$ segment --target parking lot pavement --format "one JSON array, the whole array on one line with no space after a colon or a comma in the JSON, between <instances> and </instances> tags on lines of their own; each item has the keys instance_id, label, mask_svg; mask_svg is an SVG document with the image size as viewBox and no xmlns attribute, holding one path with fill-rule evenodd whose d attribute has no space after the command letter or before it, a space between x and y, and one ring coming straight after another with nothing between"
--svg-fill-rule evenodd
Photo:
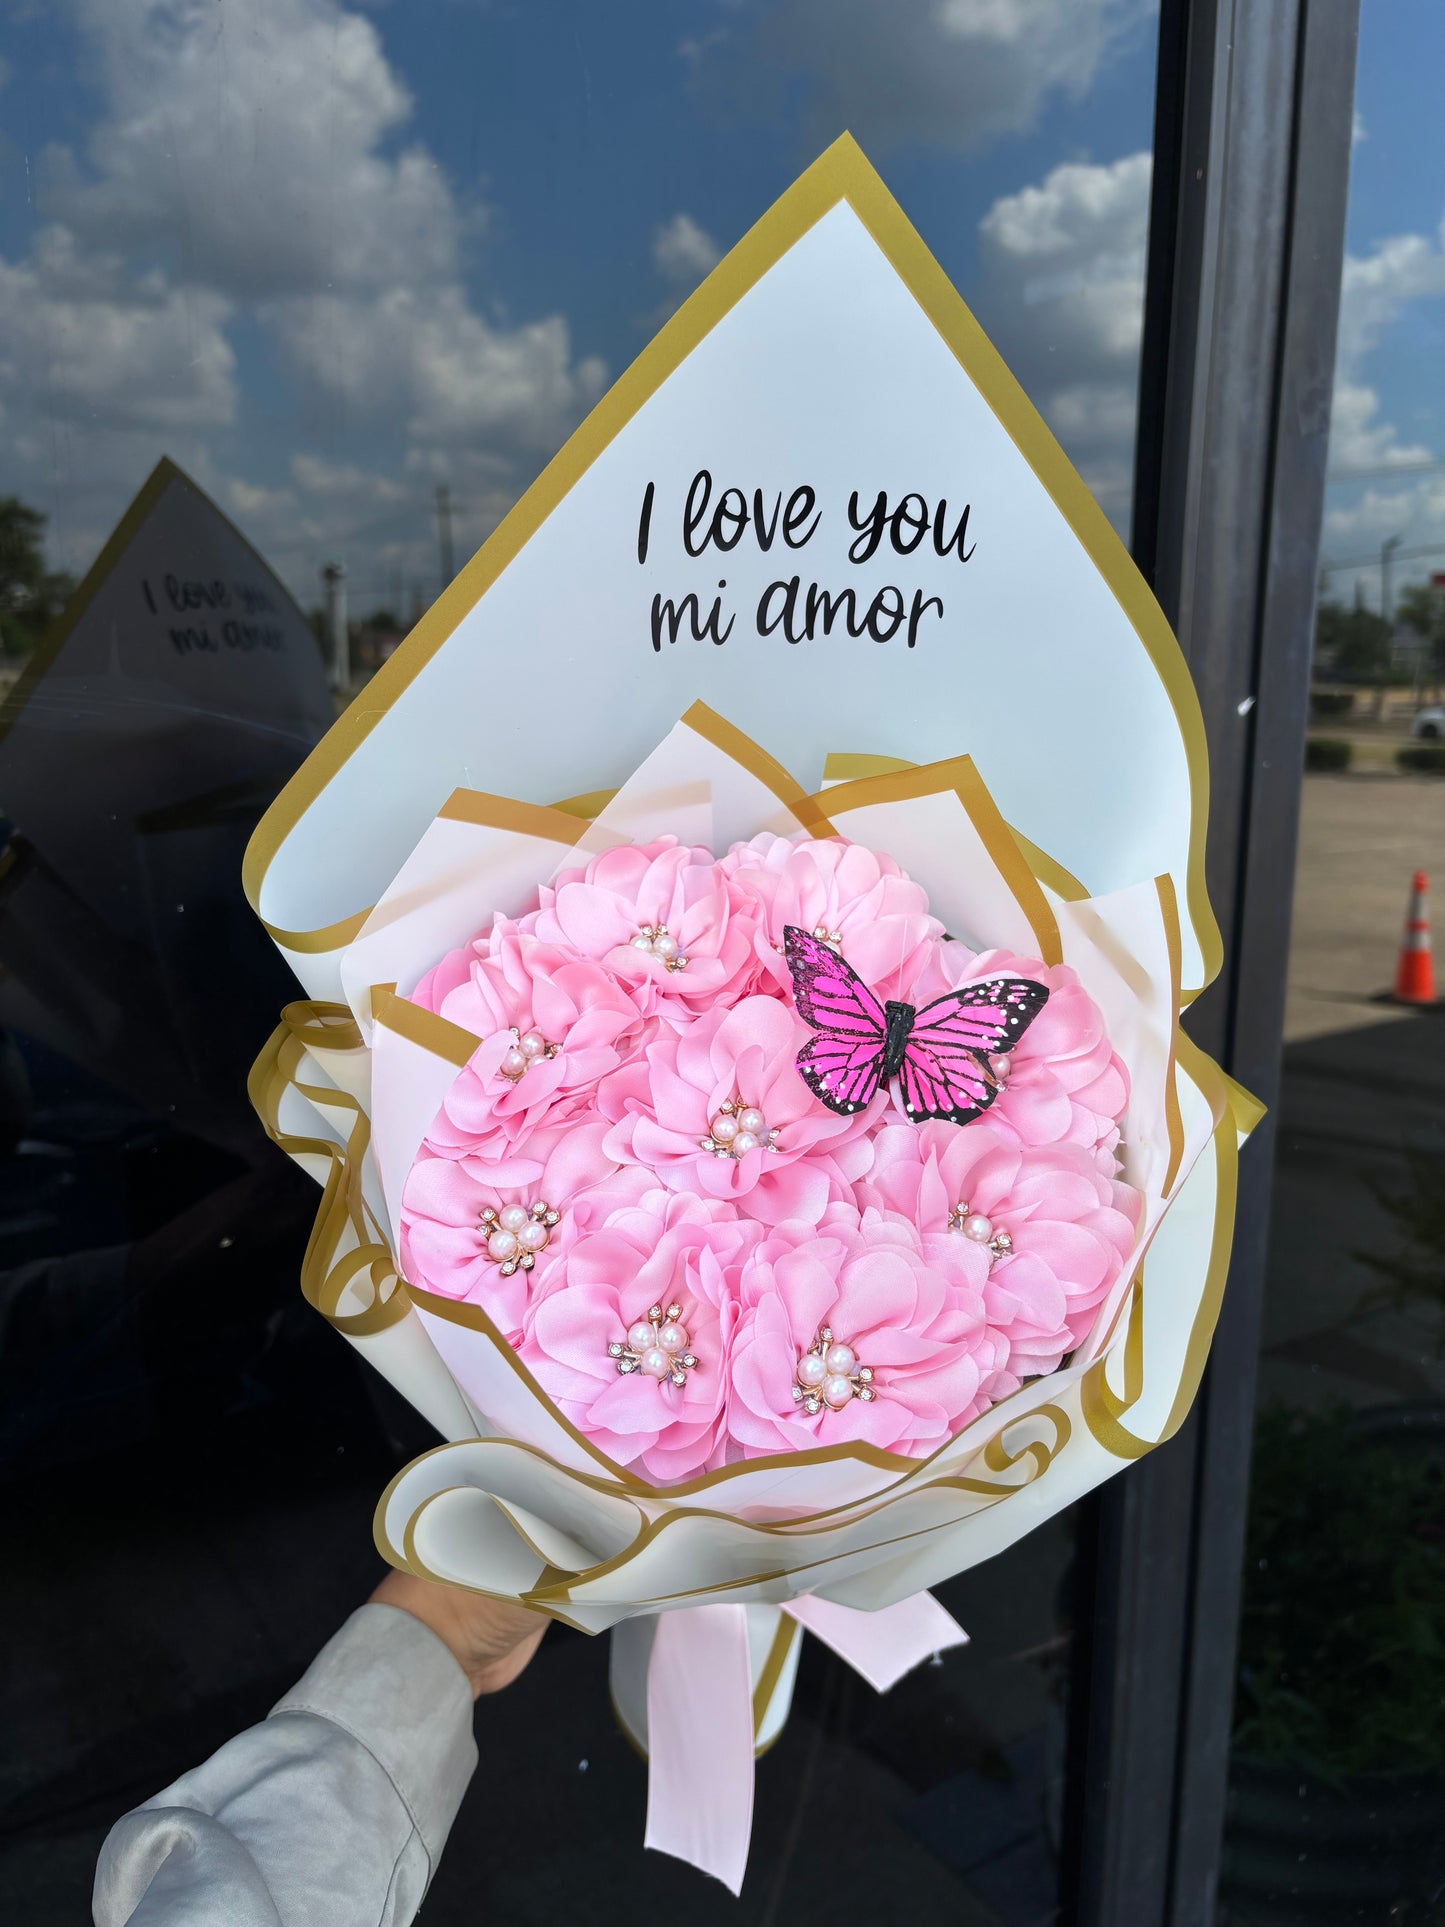
<instances>
[{"instance_id":1,"label":"parking lot pavement","mask_svg":"<svg viewBox=\"0 0 1445 1927\"><path fill-rule=\"evenodd\" d=\"M1445 780L1402 776L1386 782L1353 775L1311 775L1304 778L1298 863L1296 872L1285 1035L1286 1043L1414 1017L1370 1001L1391 986L1413 870L1431 872L1438 921L1437 969L1445 966Z\"/></svg>"},{"instance_id":2,"label":"parking lot pavement","mask_svg":"<svg viewBox=\"0 0 1445 1927\"><path fill-rule=\"evenodd\" d=\"M1260 1396L1301 1407L1340 1398L1359 1405L1445 1397L1445 1372L1437 1347L1438 1312L1426 1305L1361 1315L1361 1302L1380 1281L1364 1259L1398 1250L1402 1233L1381 1199L1404 1188L1409 1150L1445 1146L1445 1012L1408 1010L1377 1001L1393 979L1412 872L1423 867L1434 882L1439 964L1445 980L1445 780L1401 777L1388 781L1346 775L1305 778L1289 969L1284 1072L1279 1100Z\"/></svg>"}]
</instances>

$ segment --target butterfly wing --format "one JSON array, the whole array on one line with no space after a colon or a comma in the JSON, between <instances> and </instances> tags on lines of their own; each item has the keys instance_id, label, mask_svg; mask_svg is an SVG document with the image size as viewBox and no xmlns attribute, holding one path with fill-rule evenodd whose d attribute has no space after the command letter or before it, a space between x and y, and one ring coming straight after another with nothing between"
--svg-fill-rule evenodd
<instances>
[{"instance_id":1,"label":"butterfly wing","mask_svg":"<svg viewBox=\"0 0 1445 1927\"><path fill-rule=\"evenodd\" d=\"M800 1014L816 1033L796 1056L796 1068L816 1097L838 1114L860 1110L871 1100L881 1084L887 1030L884 1012L878 1000L847 963L829 947L794 925L784 930L784 954L793 978L795 1004Z\"/></svg>"},{"instance_id":2,"label":"butterfly wing","mask_svg":"<svg viewBox=\"0 0 1445 1927\"><path fill-rule=\"evenodd\" d=\"M970 986L935 1000L917 1013L899 1071L900 1092L907 1115L916 1120L937 1116L964 1125L992 1105L1000 1088L988 1057L1011 1050L1048 999L1048 988L1030 980L1004 978Z\"/></svg>"}]
</instances>

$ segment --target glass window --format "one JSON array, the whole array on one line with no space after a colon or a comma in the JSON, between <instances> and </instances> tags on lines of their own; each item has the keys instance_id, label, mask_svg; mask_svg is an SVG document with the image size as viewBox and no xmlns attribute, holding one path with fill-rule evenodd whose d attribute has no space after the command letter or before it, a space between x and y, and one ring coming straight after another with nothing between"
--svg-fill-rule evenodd
<instances>
[{"instance_id":1,"label":"glass window","mask_svg":"<svg viewBox=\"0 0 1445 1927\"><path fill-rule=\"evenodd\" d=\"M1149 0L999 0L991 6L696 0L666 10L263 0L225 9L190 0L80 0L10 12L0 46L0 679L12 697L0 723L0 1196L0 1465L18 1498L8 1563L28 1653L3 1769L13 1826L0 1877L28 1921L79 1919L108 1824L269 1707L374 1580L370 1509L391 1471L432 1442L425 1428L303 1304L296 1283L316 1192L259 1134L244 1073L293 987L240 895L239 857L256 818L296 764L664 319L825 144L850 127L1122 531L1127 533L1150 173L1156 25ZM761 1770L746 1914L684 1867L642 1852L643 1775L607 1704L605 1646L558 1629L503 1709L483 1709L483 1763L427 1906L428 1921L600 1917L783 1920L822 1905L1016 1927L1054 1915L1064 1767L1074 1525L1067 1516L941 1592L973 1643L880 1699L810 1641L789 1726ZM115 604L67 602L164 456L216 505L224 530L185 491L184 527ZM1426 435L1392 395L1358 421L1378 464ZM148 599L155 653L139 665L121 646Z\"/></svg>"},{"instance_id":2,"label":"glass window","mask_svg":"<svg viewBox=\"0 0 1445 1927\"><path fill-rule=\"evenodd\" d=\"M1426 76L1445 51L1438 10L1366 0L1362 18L1351 187L1299 854L1250 1510L1221 1919L1236 1922L1431 1920L1445 1882L1445 1669L1439 1640L1445 1601L1445 1046L1423 927L1445 853L1445 714L1439 707L1445 659L1445 390L1445 257L1441 244L1443 137Z\"/></svg>"}]
</instances>

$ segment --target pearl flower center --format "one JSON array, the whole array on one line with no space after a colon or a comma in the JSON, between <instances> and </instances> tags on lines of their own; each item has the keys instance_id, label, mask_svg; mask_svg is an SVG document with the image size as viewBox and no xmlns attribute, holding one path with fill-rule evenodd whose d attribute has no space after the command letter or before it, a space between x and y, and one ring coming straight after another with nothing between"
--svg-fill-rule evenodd
<instances>
[{"instance_id":1,"label":"pearl flower center","mask_svg":"<svg viewBox=\"0 0 1445 1927\"><path fill-rule=\"evenodd\" d=\"M665 924L659 924L655 926L643 925L631 941L631 947L662 962L668 971L679 972L687 967L688 957L681 953L677 940L670 934Z\"/></svg>"},{"instance_id":2,"label":"pearl flower center","mask_svg":"<svg viewBox=\"0 0 1445 1927\"><path fill-rule=\"evenodd\" d=\"M755 1149L777 1150L780 1130L769 1126L763 1113L758 1108L743 1105L740 1099L725 1100L711 1120L708 1134L699 1140L700 1148L721 1158L741 1159Z\"/></svg>"},{"instance_id":3,"label":"pearl flower center","mask_svg":"<svg viewBox=\"0 0 1445 1927\"><path fill-rule=\"evenodd\" d=\"M555 1057L559 1053L560 1045L550 1042L535 1028L522 1033L514 1026L508 1032L513 1041L504 1053L500 1066L500 1074L514 1083L520 1080L533 1063Z\"/></svg>"},{"instance_id":4,"label":"pearl flower center","mask_svg":"<svg viewBox=\"0 0 1445 1927\"><path fill-rule=\"evenodd\" d=\"M825 1406L833 1410L843 1409L855 1396L862 1402L871 1402L876 1396L872 1368L859 1363L855 1351L845 1343L835 1341L831 1326L821 1327L811 1347L799 1358L791 1397L807 1416L816 1416Z\"/></svg>"},{"instance_id":5,"label":"pearl flower center","mask_svg":"<svg viewBox=\"0 0 1445 1927\"><path fill-rule=\"evenodd\" d=\"M628 1375L639 1371L659 1382L667 1381L678 1387L685 1385L687 1373L698 1366L699 1360L688 1348L689 1334L681 1324L682 1306L674 1302L665 1308L653 1305L645 1318L632 1323L624 1339L609 1342L608 1355L616 1361L619 1374Z\"/></svg>"},{"instance_id":6,"label":"pearl flower center","mask_svg":"<svg viewBox=\"0 0 1445 1927\"><path fill-rule=\"evenodd\" d=\"M948 1228L985 1247L990 1254L990 1265L1012 1254L1014 1248L1010 1233L1006 1229L996 1228L988 1216L973 1212L967 1201L961 1201L950 1212Z\"/></svg>"},{"instance_id":7,"label":"pearl flower center","mask_svg":"<svg viewBox=\"0 0 1445 1927\"><path fill-rule=\"evenodd\" d=\"M818 925L812 932L814 939L837 954L841 954L842 944L842 933L835 929L830 929L825 925Z\"/></svg>"},{"instance_id":8,"label":"pearl flower center","mask_svg":"<svg viewBox=\"0 0 1445 1927\"><path fill-rule=\"evenodd\" d=\"M538 1254L549 1246L551 1229L559 1222L560 1212L540 1199L529 1206L512 1204L496 1209L489 1206L480 1210L478 1223L489 1257L497 1263L502 1276L512 1276L519 1268L530 1272Z\"/></svg>"}]
</instances>

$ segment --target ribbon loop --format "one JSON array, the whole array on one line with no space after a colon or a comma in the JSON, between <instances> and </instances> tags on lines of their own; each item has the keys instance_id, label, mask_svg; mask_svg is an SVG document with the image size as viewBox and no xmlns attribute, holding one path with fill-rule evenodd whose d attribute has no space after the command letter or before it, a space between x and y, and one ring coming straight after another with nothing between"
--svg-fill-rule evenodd
<instances>
[{"instance_id":1,"label":"ribbon loop","mask_svg":"<svg viewBox=\"0 0 1445 1927\"><path fill-rule=\"evenodd\" d=\"M645 1845L688 1861L740 1894L749 1851L754 1791L753 1677L746 1606L707 1605L663 1612L656 1617L647 1674L648 1803ZM809 1595L789 1602L781 1609L822 1641L878 1691L884 1691L932 1654L967 1643L967 1635L927 1591L877 1611L864 1612Z\"/></svg>"}]
</instances>

